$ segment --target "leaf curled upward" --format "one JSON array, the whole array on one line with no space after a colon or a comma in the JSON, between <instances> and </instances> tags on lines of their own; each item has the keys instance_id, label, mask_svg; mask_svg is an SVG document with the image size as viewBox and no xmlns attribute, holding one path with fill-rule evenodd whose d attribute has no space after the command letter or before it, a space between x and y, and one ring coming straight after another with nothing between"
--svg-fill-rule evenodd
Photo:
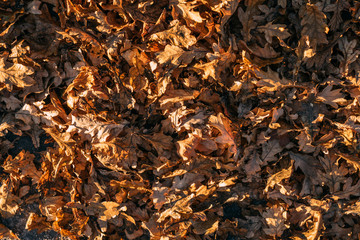
<instances>
[{"instance_id":1,"label":"leaf curled upward","mask_svg":"<svg viewBox=\"0 0 360 240\"><path fill-rule=\"evenodd\" d=\"M302 31L301 32L302 36L309 36L310 42L311 47L315 47L320 44L326 44L328 43L326 35L328 33L329 29L326 23L325 24L326 15L322 12L319 9L316 5L307 3L307 5L303 7L300 11L300 15L302 18L301 23L302 27Z\"/></svg>"}]
</instances>

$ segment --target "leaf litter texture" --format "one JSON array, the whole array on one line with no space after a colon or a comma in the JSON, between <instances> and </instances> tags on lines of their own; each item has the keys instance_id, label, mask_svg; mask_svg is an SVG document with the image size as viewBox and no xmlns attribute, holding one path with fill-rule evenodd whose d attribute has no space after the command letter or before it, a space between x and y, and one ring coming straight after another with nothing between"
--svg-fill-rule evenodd
<instances>
[{"instance_id":1,"label":"leaf litter texture","mask_svg":"<svg viewBox=\"0 0 360 240\"><path fill-rule=\"evenodd\" d=\"M31 0L27 1L1 1L0 6L0 182L0 213L2 218L9 219L24 212L29 203L38 206L27 215L26 229L41 232L52 230L69 239L354 239L360 238L359 111L360 82L359 37L360 6L358 2L337 0L316 2L271 0L223 1L184 0L134 1ZM19 239L19 230L0 224L2 238ZM36 151L29 151L17 143L25 136L30 138ZM45 152L42 147L44 137L49 146Z\"/></svg>"}]
</instances>

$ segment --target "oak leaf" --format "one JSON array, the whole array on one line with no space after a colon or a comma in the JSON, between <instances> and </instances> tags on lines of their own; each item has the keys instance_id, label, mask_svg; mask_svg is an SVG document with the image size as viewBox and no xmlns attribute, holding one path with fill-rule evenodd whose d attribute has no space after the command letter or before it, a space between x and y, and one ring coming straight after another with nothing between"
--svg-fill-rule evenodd
<instances>
[{"instance_id":1,"label":"oak leaf","mask_svg":"<svg viewBox=\"0 0 360 240\"><path fill-rule=\"evenodd\" d=\"M180 25L179 21L175 20L171 23L172 27L166 31L155 33L151 35L150 40L155 41L163 41L168 40L172 43L171 45L188 48L193 45L196 44L196 38L192 35L190 30L185 26L184 25Z\"/></svg>"},{"instance_id":2,"label":"oak leaf","mask_svg":"<svg viewBox=\"0 0 360 240\"><path fill-rule=\"evenodd\" d=\"M152 198L155 209L160 210L165 203L166 201L166 196L168 193L170 189L167 187L165 187L158 183L159 184L155 184L152 189L152 193L150 197L151 198Z\"/></svg>"},{"instance_id":3,"label":"oak leaf","mask_svg":"<svg viewBox=\"0 0 360 240\"><path fill-rule=\"evenodd\" d=\"M39 181L42 174L42 172L38 170L35 166L34 162L35 156L24 150L23 150L14 158L13 158L9 155L5 162L3 167L5 172L9 173L15 178L19 178L28 177L32 180L33 184L37 184Z\"/></svg>"},{"instance_id":4,"label":"oak leaf","mask_svg":"<svg viewBox=\"0 0 360 240\"><path fill-rule=\"evenodd\" d=\"M324 13L319 10L318 6L313 4L307 3L305 7L304 5L300 11L300 14L302 18L301 23L302 27L303 27L301 32L302 36L309 36L310 43L311 47L316 48L317 45L322 44L326 44L328 43L326 34L328 33L329 29L326 24L325 22L326 16Z\"/></svg>"},{"instance_id":5,"label":"oak leaf","mask_svg":"<svg viewBox=\"0 0 360 240\"><path fill-rule=\"evenodd\" d=\"M345 95L341 93L341 89L332 90L333 87L331 85L327 85L318 95L317 93L317 100L318 100L327 104L335 108L338 108L338 103L342 103L346 102L346 99L344 99Z\"/></svg>"},{"instance_id":6,"label":"oak leaf","mask_svg":"<svg viewBox=\"0 0 360 240\"><path fill-rule=\"evenodd\" d=\"M282 148L277 140L272 140L268 141L263 144L262 145L262 153L261 155L262 165L269 163L267 162L275 161L279 158L275 156L275 155L279 153L283 150L283 146Z\"/></svg>"},{"instance_id":7,"label":"oak leaf","mask_svg":"<svg viewBox=\"0 0 360 240\"><path fill-rule=\"evenodd\" d=\"M218 143L223 144L227 146L229 146L229 151L234 154L236 155L237 153L237 146L234 137L232 133L232 130L230 126L230 120L225 117L222 113L220 113L216 116L210 116L209 121L210 126L217 128L220 132L222 134L214 139Z\"/></svg>"},{"instance_id":8,"label":"oak leaf","mask_svg":"<svg viewBox=\"0 0 360 240\"><path fill-rule=\"evenodd\" d=\"M265 39L270 43L272 43L272 38L275 37L279 38L279 39L283 40L291 36L287 30L285 24L274 24L270 22L265 25L266 26L260 26L256 28L261 32L264 32L265 36Z\"/></svg>"},{"instance_id":9,"label":"oak leaf","mask_svg":"<svg viewBox=\"0 0 360 240\"><path fill-rule=\"evenodd\" d=\"M195 6L191 6L191 3L189 3L183 0L170 0L169 3L169 5L175 7L176 10L185 20L190 21L196 22L198 23L202 23L204 20L201 16L199 12L192 10L196 7Z\"/></svg>"},{"instance_id":10,"label":"oak leaf","mask_svg":"<svg viewBox=\"0 0 360 240\"><path fill-rule=\"evenodd\" d=\"M276 205L272 207L263 212L262 215L265 219L266 223L268 227L263 229L266 234L275 237L280 237L284 231L285 230L290 227L284 222L287 220L287 213L283 207L281 206L276 206Z\"/></svg>"},{"instance_id":11,"label":"oak leaf","mask_svg":"<svg viewBox=\"0 0 360 240\"><path fill-rule=\"evenodd\" d=\"M19 88L23 88L31 86L35 84L36 82L33 78L29 77L35 72L32 68L18 63L14 63L12 66L8 67L5 62L3 58L1 58L0 61L0 90L5 88L9 91L12 91L13 87L15 86Z\"/></svg>"}]
</instances>

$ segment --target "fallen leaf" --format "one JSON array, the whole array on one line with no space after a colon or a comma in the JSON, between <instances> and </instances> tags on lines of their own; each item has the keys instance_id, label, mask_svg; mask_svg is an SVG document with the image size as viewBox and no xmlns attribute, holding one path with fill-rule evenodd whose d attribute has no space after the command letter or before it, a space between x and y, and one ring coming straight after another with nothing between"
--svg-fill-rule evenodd
<instances>
[{"instance_id":1,"label":"fallen leaf","mask_svg":"<svg viewBox=\"0 0 360 240\"><path fill-rule=\"evenodd\" d=\"M344 99L345 95L341 93L341 89L332 90L332 86L331 85L327 85L317 96L317 100L325 103L335 108L338 108L338 104L341 104L346 102L346 99Z\"/></svg>"},{"instance_id":2,"label":"fallen leaf","mask_svg":"<svg viewBox=\"0 0 360 240\"><path fill-rule=\"evenodd\" d=\"M283 40L291 36L288 32L285 24L274 24L269 22L264 26L258 26L257 28L260 32L264 32L266 40L270 43L272 43L272 38L275 37L279 38L279 39Z\"/></svg>"},{"instance_id":3,"label":"fallen leaf","mask_svg":"<svg viewBox=\"0 0 360 240\"><path fill-rule=\"evenodd\" d=\"M279 184L282 180L290 178L291 175L293 171L292 168L292 163L287 169L283 169L280 171L270 176L267 181L266 187L264 191L267 192L269 191L269 188L273 188L276 184Z\"/></svg>"},{"instance_id":4,"label":"fallen leaf","mask_svg":"<svg viewBox=\"0 0 360 240\"><path fill-rule=\"evenodd\" d=\"M275 237L280 237L284 231L285 230L290 227L285 222L287 218L287 212L283 210L285 209L283 207L274 205L276 206L271 207L261 214L265 219L266 223L268 227L263 229L264 232L268 235Z\"/></svg>"},{"instance_id":5,"label":"fallen leaf","mask_svg":"<svg viewBox=\"0 0 360 240\"><path fill-rule=\"evenodd\" d=\"M23 88L31 86L37 83L36 82L33 78L29 77L34 74L34 70L30 67L17 63L15 63L11 66L10 67L6 66L6 64L3 58L0 61L0 89L6 88L8 91L12 91L13 87L15 86L19 88Z\"/></svg>"},{"instance_id":6,"label":"fallen leaf","mask_svg":"<svg viewBox=\"0 0 360 240\"><path fill-rule=\"evenodd\" d=\"M230 125L230 120L228 120L223 114L219 114L216 116L210 116L209 121L210 126L212 126L216 128L220 131L221 135L215 138L215 142L229 146L229 151L235 155L237 154L237 148L236 143L234 139Z\"/></svg>"},{"instance_id":7,"label":"fallen leaf","mask_svg":"<svg viewBox=\"0 0 360 240\"><path fill-rule=\"evenodd\" d=\"M19 240L20 240L12 231L2 224L0 224L0 238L2 239Z\"/></svg>"}]
</instances>

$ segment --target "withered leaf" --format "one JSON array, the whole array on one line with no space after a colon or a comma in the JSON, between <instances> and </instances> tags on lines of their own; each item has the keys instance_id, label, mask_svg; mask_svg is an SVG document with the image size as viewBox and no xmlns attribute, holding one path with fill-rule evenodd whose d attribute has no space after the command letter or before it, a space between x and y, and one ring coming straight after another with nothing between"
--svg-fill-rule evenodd
<instances>
[{"instance_id":1,"label":"withered leaf","mask_svg":"<svg viewBox=\"0 0 360 240\"><path fill-rule=\"evenodd\" d=\"M309 3L302 7L300 14L302 17L301 24L303 28L301 32L302 36L308 36L310 41L311 46L315 48L318 44L326 44L328 43L326 34L328 33L329 29L326 24L325 22L326 16L323 12L320 11L317 5L311 4Z\"/></svg>"},{"instance_id":2,"label":"withered leaf","mask_svg":"<svg viewBox=\"0 0 360 240\"><path fill-rule=\"evenodd\" d=\"M182 0L170 0L169 4L171 5L169 6L174 6L175 8L184 19L189 21L193 21L198 23L202 23L204 20L200 15L200 13L192 9L196 7L195 6L191 6L191 4L186 4L186 2Z\"/></svg>"},{"instance_id":3,"label":"withered leaf","mask_svg":"<svg viewBox=\"0 0 360 240\"><path fill-rule=\"evenodd\" d=\"M221 135L215 138L215 142L229 146L229 151L234 154L236 155L237 151L237 146L233 136L232 131L230 125L230 120L228 120L223 114L219 114L216 116L210 116L209 120L209 124L214 127L218 129L221 133Z\"/></svg>"},{"instance_id":4,"label":"withered leaf","mask_svg":"<svg viewBox=\"0 0 360 240\"><path fill-rule=\"evenodd\" d=\"M264 212L263 211L262 215L265 219L266 223L268 227L263 229L266 234L274 237L277 236L281 236L284 230L285 230L290 227L285 223L285 222L287 218L287 213L283 207L275 205Z\"/></svg>"},{"instance_id":5,"label":"withered leaf","mask_svg":"<svg viewBox=\"0 0 360 240\"><path fill-rule=\"evenodd\" d=\"M271 161L275 161L278 159L275 155L281 152L283 149L277 140L272 140L268 141L263 144L262 145L262 149L261 160L263 161L262 164L265 164Z\"/></svg>"},{"instance_id":6,"label":"withered leaf","mask_svg":"<svg viewBox=\"0 0 360 240\"><path fill-rule=\"evenodd\" d=\"M30 76L34 74L34 70L30 67L18 63L14 63L11 67L6 66L6 64L3 58L1 59L0 60L0 89L4 89L5 88L10 91L12 91L13 87L15 86L19 88L23 88L28 87L33 85L37 82L32 78Z\"/></svg>"},{"instance_id":7,"label":"withered leaf","mask_svg":"<svg viewBox=\"0 0 360 240\"><path fill-rule=\"evenodd\" d=\"M22 200L15 195L11 193L12 188L10 184L13 184L8 180L4 180L0 183L2 184L0 188L0 213L4 218L8 218L13 216L14 215L15 215L19 208L19 204L21 204Z\"/></svg>"},{"instance_id":8,"label":"withered leaf","mask_svg":"<svg viewBox=\"0 0 360 240\"><path fill-rule=\"evenodd\" d=\"M3 218L10 218L0 224L0 237L16 238L6 227L26 238L40 238L35 232L27 233L20 226L6 225L14 220L24 222L21 210L32 210L25 227L29 230L45 231L53 230L68 239L127 239L150 238L155 240L232 238L237 239L359 239L360 160L360 118L359 114L360 78L359 37L360 3L353 0L306 1L300 0L226 0L154 0L122 1L36 0L22 1L2 0L0 6L0 213Z\"/></svg>"},{"instance_id":9,"label":"withered leaf","mask_svg":"<svg viewBox=\"0 0 360 240\"><path fill-rule=\"evenodd\" d=\"M12 231L2 224L0 224L0 238L2 239L19 240L20 240Z\"/></svg>"},{"instance_id":10,"label":"withered leaf","mask_svg":"<svg viewBox=\"0 0 360 240\"><path fill-rule=\"evenodd\" d=\"M321 101L335 108L338 108L338 103L342 103L346 102L346 99L344 99L345 95L341 93L341 89L332 90L333 87L331 85L327 85L317 96L317 100Z\"/></svg>"},{"instance_id":11,"label":"withered leaf","mask_svg":"<svg viewBox=\"0 0 360 240\"><path fill-rule=\"evenodd\" d=\"M179 47L172 45L166 45L164 51L158 54L157 58L160 64L171 64L176 67L186 66L191 63L193 59L197 59L201 58L205 56L205 52L201 49L197 49L195 48L194 50L186 51Z\"/></svg>"},{"instance_id":12,"label":"withered leaf","mask_svg":"<svg viewBox=\"0 0 360 240\"><path fill-rule=\"evenodd\" d=\"M264 191L266 192L270 189L268 188L273 188L276 184L280 183L282 180L290 178L290 177L292 173L292 163L287 169L283 169L280 171L274 174L268 178L265 190Z\"/></svg>"},{"instance_id":13,"label":"withered leaf","mask_svg":"<svg viewBox=\"0 0 360 240\"><path fill-rule=\"evenodd\" d=\"M167 40L171 41L172 45L175 46L188 48L196 43L196 38L192 35L190 30L185 26L184 25L180 25L179 21L174 21L170 24L173 26L169 29L165 31L156 33L151 35L150 40L157 41L162 41Z\"/></svg>"},{"instance_id":14,"label":"withered leaf","mask_svg":"<svg viewBox=\"0 0 360 240\"><path fill-rule=\"evenodd\" d=\"M279 38L279 39L283 40L291 36L288 32L285 24L278 24L268 23L264 26L258 26L257 28L260 32L264 32L266 40L270 43L272 43L272 38L275 37Z\"/></svg>"},{"instance_id":15,"label":"withered leaf","mask_svg":"<svg viewBox=\"0 0 360 240\"><path fill-rule=\"evenodd\" d=\"M33 184L37 184L39 181L42 174L41 171L37 170L34 163L35 156L24 150L23 150L14 158L13 159L10 155L6 160L3 167L5 171L6 172L10 173L15 178L30 177L28 178L32 179Z\"/></svg>"},{"instance_id":16,"label":"withered leaf","mask_svg":"<svg viewBox=\"0 0 360 240\"><path fill-rule=\"evenodd\" d=\"M192 223L194 227L194 232L197 234L211 235L212 234L218 229L219 225L219 220L214 217L207 217L207 220L205 221L195 221Z\"/></svg>"},{"instance_id":17,"label":"withered leaf","mask_svg":"<svg viewBox=\"0 0 360 240\"><path fill-rule=\"evenodd\" d=\"M153 186L153 191L150 197L153 199L154 207L159 210L161 209L161 207L165 204L166 198L167 193L168 195L169 189L168 187L164 187L160 184L157 184Z\"/></svg>"}]
</instances>

